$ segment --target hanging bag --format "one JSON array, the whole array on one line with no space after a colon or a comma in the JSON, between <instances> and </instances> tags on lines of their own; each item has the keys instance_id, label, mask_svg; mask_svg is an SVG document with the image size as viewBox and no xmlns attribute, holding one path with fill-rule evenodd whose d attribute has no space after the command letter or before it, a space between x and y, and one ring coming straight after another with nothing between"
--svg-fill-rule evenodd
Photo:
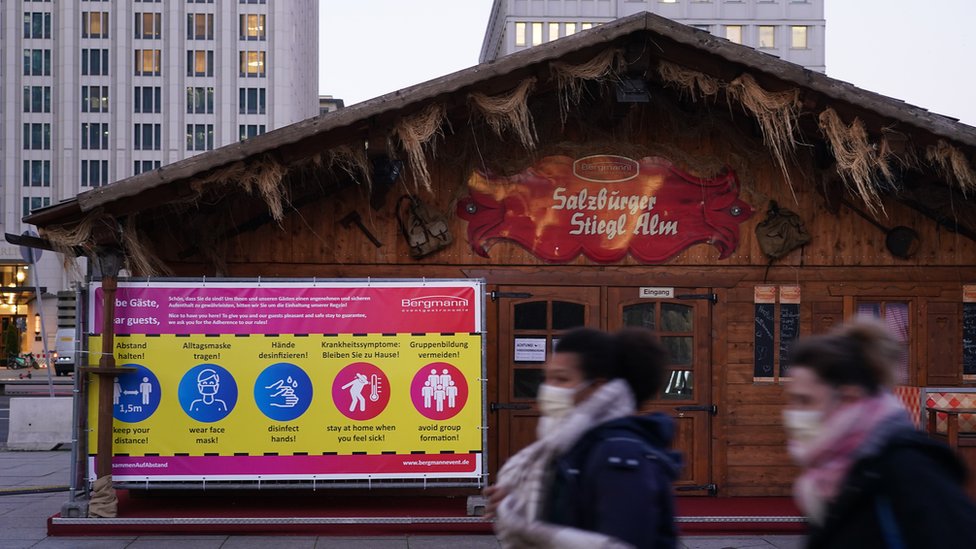
<instances>
[{"instance_id":1,"label":"hanging bag","mask_svg":"<svg viewBox=\"0 0 976 549\"><path fill-rule=\"evenodd\" d=\"M770 201L768 210L765 219L757 225L755 231L758 243L763 253L772 259L783 257L793 250L806 244L812 239L799 216L790 210L779 207L775 201Z\"/></svg>"}]
</instances>

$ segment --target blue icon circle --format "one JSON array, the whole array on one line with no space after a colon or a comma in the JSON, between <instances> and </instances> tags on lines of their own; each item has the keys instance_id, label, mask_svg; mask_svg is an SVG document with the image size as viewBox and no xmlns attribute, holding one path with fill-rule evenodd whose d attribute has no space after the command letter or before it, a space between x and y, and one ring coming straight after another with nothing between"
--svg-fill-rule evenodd
<instances>
[{"instance_id":1,"label":"blue icon circle","mask_svg":"<svg viewBox=\"0 0 976 549\"><path fill-rule=\"evenodd\" d=\"M181 407L192 418L198 421L210 423L221 420L231 412L236 404L238 392L236 383L232 375L224 368L215 364L204 363L191 368L181 379L178 389L178 395Z\"/></svg>"},{"instance_id":2,"label":"blue icon circle","mask_svg":"<svg viewBox=\"0 0 976 549\"><path fill-rule=\"evenodd\" d=\"M254 387L254 396L257 407L269 418L278 421L288 421L293 420L302 415L308 408L312 400L313 390L311 380L305 371L298 366L290 363L283 362L271 365L262 371L257 378Z\"/></svg>"},{"instance_id":3,"label":"blue icon circle","mask_svg":"<svg viewBox=\"0 0 976 549\"><path fill-rule=\"evenodd\" d=\"M158 379L148 368L138 364L125 364L121 367L135 368L135 371L122 374L113 379L113 417L118 420L129 423L134 423L143 421L150 417L157 409L161 399L161 391Z\"/></svg>"}]
</instances>

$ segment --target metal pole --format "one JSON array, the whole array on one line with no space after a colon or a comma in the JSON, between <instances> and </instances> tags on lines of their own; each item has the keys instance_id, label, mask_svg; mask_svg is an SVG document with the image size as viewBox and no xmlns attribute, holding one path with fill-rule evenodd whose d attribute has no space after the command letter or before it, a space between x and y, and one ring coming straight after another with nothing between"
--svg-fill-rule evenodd
<instances>
[{"instance_id":1,"label":"metal pole","mask_svg":"<svg viewBox=\"0 0 976 549\"><path fill-rule=\"evenodd\" d=\"M52 365L50 361L50 355L48 351L47 336L45 329L43 300L40 288L39 275L40 275L36 260L36 253L34 249L30 249L31 265L34 272L33 278L35 289L35 295L41 327L41 334L43 349L47 364L47 375L48 381L49 397L54 397L52 370Z\"/></svg>"}]
</instances>

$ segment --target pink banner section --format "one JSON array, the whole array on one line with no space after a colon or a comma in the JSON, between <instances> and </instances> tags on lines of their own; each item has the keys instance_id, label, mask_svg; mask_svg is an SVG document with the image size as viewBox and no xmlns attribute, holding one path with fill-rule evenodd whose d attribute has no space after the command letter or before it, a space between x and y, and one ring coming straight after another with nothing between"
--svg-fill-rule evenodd
<instances>
[{"instance_id":1,"label":"pink banner section","mask_svg":"<svg viewBox=\"0 0 976 549\"><path fill-rule=\"evenodd\" d=\"M365 478L369 475L385 475L400 478L420 478L428 476L476 477L480 475L479 456L475 454L402 454L396 455L219 456L117 456L113 458L112 474L116 480L130 480L148 477L164 481L167 477L190 477L210 479L242 480L264 478L277 475L286 475L293 478L318 476L336 478L347 476L355 478Z\"/></svg>"},{"instance_id":2,"label":"pink banner section","mask_svg":"<svg viewBox=\"0 0 976 549\"><path fill-rule=\"evenodd\" d=\"M259 287L247 286L223 287L127 285L121 282L117 290L115 328L116 334L323 334L386 333L463 333L476 331L480 311L476 311L476 296L473 286L335 287ZM102 290L99 285L94 293L93 334L102 333Z\"/></svg>"}]
</instances>

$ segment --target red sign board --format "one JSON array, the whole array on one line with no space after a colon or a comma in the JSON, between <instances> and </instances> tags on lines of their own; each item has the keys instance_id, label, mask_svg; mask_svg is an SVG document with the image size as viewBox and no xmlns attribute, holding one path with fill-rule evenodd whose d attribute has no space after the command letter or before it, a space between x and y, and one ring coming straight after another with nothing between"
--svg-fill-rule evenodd
<instances>
[{"instance_id":1,"label":"red sign board","mask_svg":"<svg viewBox=\"0 0 976 549\"><path fill-rule=\"evenodd\" d=\"M488 248L499 240L514 241L545 261L559 263L569 261L582 254L596 262L607 263L618 261L629 254L643 263L662 263L695 243L709 243L717 248L722 259L727 257L738 247L740 223L751 216L752 208L738 197L739 187L735 174L730 170L714 178L697 178L679 170L666 160L655 156L638 160L612 155L597 155L578 159L562 156L547 157L519 174L503 177L475 172L468 180L469 196L458 202L458 215L468 221L468 239L475 253L488 258Z\"/></svg>"}]
</instances>

